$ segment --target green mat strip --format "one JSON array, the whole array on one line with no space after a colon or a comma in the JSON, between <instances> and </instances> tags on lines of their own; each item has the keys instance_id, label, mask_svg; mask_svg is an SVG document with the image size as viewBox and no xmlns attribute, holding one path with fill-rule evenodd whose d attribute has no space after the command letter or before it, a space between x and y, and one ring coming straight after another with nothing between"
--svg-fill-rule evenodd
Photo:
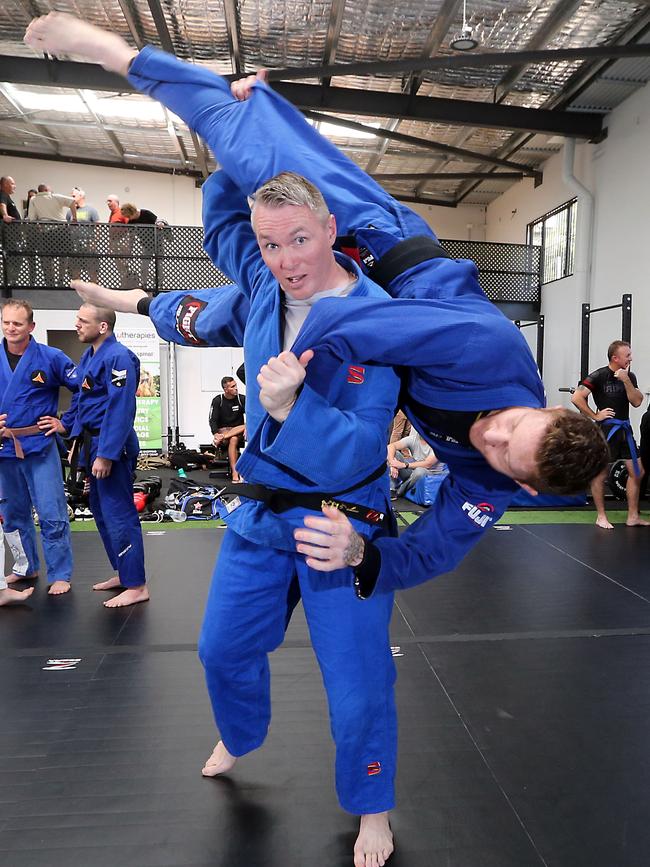
<instances>
[{"instance_id":1,"label":"green mat strip","mask_svg":"<svg viewBox=\"0 0 650 867\"><path fill-rule=\"evenodd\" d=\"M163 523L149 522L142 522L141 526L144 532L168 530L176 531L184 528L201 529L209 529L222 528L225 526L223 522L219 520L201 521L193 520L182 522L167 522ZM86 521L75 521L71 522L70 527L73 532L85 532L98 530L93 519Z\"/></svg>"},{"instance_id":2,"label":"green mat strip","mask_svg":"<svg viewBox=\"0 0 650 867\"><path fill-rule=\"evenodd\" d=\"M521 511L506 511L498 523L502 525L561 524L591 524L595 523L596 512L591 510L523 510ZM209 529L222 528L226 525L220 520L208 521L191 521L166 523L142 522L143 531L169 530L176 531L184 528L201 529ZM422 512L401 511L397 513L398 526L407 526L413 523ZM95 521L72 521L71 530L75 532L97 531ZM624 524L628 514L625 510L608 511L608 518L612 524ZM644 513L643 517L650 520L650 515Z\"/></svg>"}]
</instances>

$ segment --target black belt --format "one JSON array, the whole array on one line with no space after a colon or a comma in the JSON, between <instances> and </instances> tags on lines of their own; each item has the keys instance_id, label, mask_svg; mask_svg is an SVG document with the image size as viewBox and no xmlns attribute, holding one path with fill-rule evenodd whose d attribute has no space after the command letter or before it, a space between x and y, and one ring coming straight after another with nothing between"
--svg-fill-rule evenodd
<instances>
[{"instance_id":1,"label":"black belt","mask_svg":"<svg viewBox=\"0 0 650 867\"><path fill-rule=\"evenodd\" d=\"M386 464L382 463L373 473L361 482L338 493L311 492L298 492L280 488L268 488L262 485L243 483L227 483L220 493L234 494L262 502L276 514L298 507L320 512L325 505L329 505L349 516L364 523L374 526L382 524L386 519L386 513L365 506L340 499L340 495L364 486L384 475L386 471Z\"/></svg>"},{"instance_id":2,"label":"black belt","mask_svg":"<svg viewBox=\"0 0 650 867\"><path fill-rule=\"evenodd\" d=\"M440 258L451 258L441 245L428 236L416 236L399 242L380 258L369 270L369 277L385 289L398 276L413 267L425 261Z\"/></svg>"},{"instance_id":3,"label":"black belt","mask_svg":"<svg viewBox=\"0 0 650 867\"><path fill-rule=\"evenodd\" d=\"M82 427L82 433L73 439L72 446L68 454L68 460L70 464L70 476L74 482L80 462L79 461L81 450L83 449L86 463L89 462L91 443L92 438L100 435L100 429ZM88 471L90 467L82 465L82 467Z\"/></svg>"}]
</instances>

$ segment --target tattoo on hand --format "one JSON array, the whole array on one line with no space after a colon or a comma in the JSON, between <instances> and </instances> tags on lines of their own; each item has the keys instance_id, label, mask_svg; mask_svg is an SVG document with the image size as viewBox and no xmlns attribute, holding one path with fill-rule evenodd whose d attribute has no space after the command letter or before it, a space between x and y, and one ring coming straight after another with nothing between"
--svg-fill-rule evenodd
<instances>
[{"instance_id":1,"label":"tattoo on hand","mask_svg":"<svg viewBox=\"0 0 650 867\"><path fill-rule=\"evenodd\" d=\"M344 560L347 565L356 566L360 564L363 558L365 546L363 537L359 534L353 531L350 541L344 552Z\"/></svg>"}]
</instances>

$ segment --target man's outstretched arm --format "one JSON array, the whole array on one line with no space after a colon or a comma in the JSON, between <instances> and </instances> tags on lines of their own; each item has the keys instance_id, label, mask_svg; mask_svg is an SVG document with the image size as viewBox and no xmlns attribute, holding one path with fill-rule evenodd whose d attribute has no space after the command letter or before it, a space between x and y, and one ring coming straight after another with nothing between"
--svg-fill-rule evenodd
<instances>
[{"instance_id":1,"label":"man's outstretched arm","mask_svg":"<svg viewBox=\"0 0 650 867\"><path fill-rule=\"evenodd\" d=\"M492 491L491 511L484 511L487 505L478 491L473 495L467 494L448 477L443 483L434 504L398 538L381 537L370 542L356 532L345 515L329 507L323 509L323 516L307 516L304 520L305 527L294 531L297 551L305 555L307 565L318 571L331 571L351 566L355 572L354 587L359 598L367 598L375 592L390 592L415 586L454 569L481 538L484 532L498 520L505 510L514 492L502 491L497 498Z\"/></svg>"},{"instance_id":2,"label":"man's outstretched arm","mask_svg":"<svg viewBox=\"0 0 650 867\"><path fill-rule=\"evenodd\" d=\"M98 284L77 280L72 280L70 285L77 293L83 301L95 305L109 308L117 312L132 313L138 313L138 304L140 300L150 298L143 289L119 290L113 290Z\"/></svg>"},{"instance_id":3,"label":"man's outstretched arm","mask_svg":"<svg viewBox=\"0 0 650 867\"><path fill-rule=\"evenodd\" d=\"M249 299L234 283L223 287L203 289L187 292L182 291L161 293L153 299L142 290L114 290L95 284L72 280L72 286L84 301L125 313L139 313L150 317L159 336L170 342L188 346L242 347L245 326L249 311Z\"/></svg>"}]
</instances>

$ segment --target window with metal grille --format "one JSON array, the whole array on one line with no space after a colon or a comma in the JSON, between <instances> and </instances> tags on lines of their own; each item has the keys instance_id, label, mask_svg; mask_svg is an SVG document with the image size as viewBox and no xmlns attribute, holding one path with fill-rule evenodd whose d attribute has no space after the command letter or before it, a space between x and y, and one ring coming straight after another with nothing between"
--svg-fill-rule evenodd
<instances>
[{"instance_id":1,"label":"window with metal grille","mask_svg":"<svg viewBox=\"0 0 650 867\"><path fill-rule=\"evenodd\" d=\"M542 284L549 283L572 275L574 266L577 210L577 198L558 207L527 225L527 243L542 247Z\"/></svg>"}]
</instances>

